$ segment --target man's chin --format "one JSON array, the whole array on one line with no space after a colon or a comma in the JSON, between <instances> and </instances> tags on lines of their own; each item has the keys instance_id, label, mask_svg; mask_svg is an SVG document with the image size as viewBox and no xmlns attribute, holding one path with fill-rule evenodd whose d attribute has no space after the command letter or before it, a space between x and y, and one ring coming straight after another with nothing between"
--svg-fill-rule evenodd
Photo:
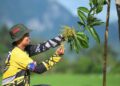
<instances>
[{"instance_id":1,"label":"man's chin","mask_svg":"<svg viewBox=\"0 0 120 86\"><path fill-rule=\"evenodd\" d=\"M25 45L25 47L31 44L29 43Z\"/></svg>"}]
</instances>

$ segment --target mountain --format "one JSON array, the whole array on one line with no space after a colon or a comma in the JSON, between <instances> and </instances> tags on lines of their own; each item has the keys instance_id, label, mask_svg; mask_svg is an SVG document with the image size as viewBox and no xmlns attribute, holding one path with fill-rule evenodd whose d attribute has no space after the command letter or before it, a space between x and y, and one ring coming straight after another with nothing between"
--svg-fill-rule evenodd
<instances>
[{"instance_id":1,"label":"mountain","mask_svg":"<svg viewBox=\"0 0 120 86\"><path fill-rule=\"evenodd\" d=\"M62 26L67 25L77 27L77 23L78 18L73 16L66 8L62 6L55 0L3 0L1 1L0 2L0 15L1 13L0 20L0 25L1 25L5 23L10 27L14 24L21 23L25 24L28 28L32 29L31 36L32 34L32 37L37 39L38 41L42 39L43 40L45 39L43 38L49 39L59 34L62 27ZM109 40L110 44L115 44L119 45L118 36L117 25L117 21L110 23L109 34ZM104 42L104 39L105 25L97 27L96 28L96 29L100 36L102 42ZM95 43L93 39L90 39L91 43Z\"/></svg>"},{"instance_id":2,"label":"mountain","mask_svg":"<svg viewBox=\"0 0 120 86\"><path fill-rule=\"evenodd\" d=\"M45 38L51 37L60 33L60 29L65 25L74 26L76 27L77 26L76 23L77 18L75 17L67 10L57 2L55 1L57 0L3 0L1 4L0 2L0 14L2 14L0 22L5 23L6 23L10 26L14 25L13 24L21 23L25 24L28 27L33 30L32 32L32 36L35 37L47 37Z\"/></svg>"},{"instance_id":3,"label":"mountain","mask_svg":"<svg viewBox=\"0 0 120 86\"><path fill-rule=\"evenodd\" d=\"M59 34L62 27L62 26L67 25L72 27L72 26L76 28L77 26L77 24L78 18L72 15L66 8L62 6L55 0L1 0L0 3L0 25L8 24L9 28L15 24L20 23L21 23L25 24L28 28L32 29L31 35L33 39L40 41L41 40L46 40L56 36ZM115 21L110 23L109 34L109 43L116 51L116 52L120 53L119 48L120 48L119 46L117 25L117 21ZM96 27L96 29L99 35L101 40L101 45L104 41L104 39L105 25L101 25L103 26ZM93 39L89 34L90 40L90 47L94 46L96 42ZM73 58L73 56L71 53L70 56L69 57ZM67 53L70 53L68 50L67 51ZM67 49L69 48L65 48ZM120 55L119 56L120 58Z\"/></svg>"}]
</instances>

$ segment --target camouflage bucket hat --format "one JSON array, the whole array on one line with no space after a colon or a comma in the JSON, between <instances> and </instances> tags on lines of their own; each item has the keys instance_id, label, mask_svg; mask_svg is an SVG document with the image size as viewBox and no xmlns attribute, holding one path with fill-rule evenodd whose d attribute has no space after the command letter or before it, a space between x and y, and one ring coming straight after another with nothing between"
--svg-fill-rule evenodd
<instances>
[{"instance_id":1,"label":"camouflage bucket hat","mask_svg":"<svg viewBox=\"0 0 120 86\"><path fill-rule=\"evenodd\" d=\"M12 43L13 43L23 38L25 34L29 33L30 31L27 27L22 24L16 24L18 25L14 25L10 30L10 32L9 32L12 39Z\"/></svg>"}]
</instances>

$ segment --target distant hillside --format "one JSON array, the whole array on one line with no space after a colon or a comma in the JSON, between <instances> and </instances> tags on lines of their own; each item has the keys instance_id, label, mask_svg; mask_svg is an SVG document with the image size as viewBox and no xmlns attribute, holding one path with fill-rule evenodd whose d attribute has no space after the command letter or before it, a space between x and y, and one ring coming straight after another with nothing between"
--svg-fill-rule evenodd
<instances>
[{"instance_id":1,"label":"distant hillside","mask_svg":"<svg viewBox=\"0 0 120 86\"><path fill-rule=\"evenodd\" d=\"M34 37L38 37L42 36L46 37L54 35L57 35L60 31L59 29L63 26L65 25L76 26L76 19L71 13L58 3L54 0L3 0L1 4L0 2L0 14L2 14L1 20L0 20L2 23L4 19L5 22L3 23L8 23L6 24L10 25L10 23L16 24L19 23L23 23L29 27L29 28L33 30L33 33L32 33Z\"/></svg>"},{"instance_id":2,"label":"distant hillside","mask_svg":"<svg viewBox=\"0 0 120 86\"><path fill-rule=\"evenodd\" d=\"M2 0L0 4L0 15L1 13L0 20L0 25L4 23L5 23L10 26L14 24L21 23L25 24L27 26L31 29L33 30L31 34L33 38L37 38L35 39L40 40L40 38L45 38L47 39L53 37L58 34L59 34L62 26L67 25L77 27L77 23L76 22L78 18L74 17L67 9L62 6L55 0ZM115 44L118 43L118 37L117 24L117 20L116 22L112 22L110 25L109 34L109 40L110 42ZM105 26L96 27L96 28L100 36L102 41L104 41L104 36Z\"/></svg>"}]
</instances>

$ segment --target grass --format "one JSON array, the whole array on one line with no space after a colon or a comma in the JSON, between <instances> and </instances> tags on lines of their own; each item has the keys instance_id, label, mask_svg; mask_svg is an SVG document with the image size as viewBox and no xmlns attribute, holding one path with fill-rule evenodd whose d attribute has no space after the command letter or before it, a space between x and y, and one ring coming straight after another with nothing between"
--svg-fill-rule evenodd
<instances>
[{"instance_id":1,"label":"grass","mask_svg":"<svg viewBox=\"0 0 120 86\"><path fill-rule=\"evenodd\" d=\"M47 84L51 86L102 86L102 75L90 74L92 75L81 75L83 74L79 75L65 74L51 74L37 75L35 74L31 76L31 86L33 85L42 84ZM107 86L120 86L120 75L108 75L107 78ZM0 76L0 80L1 82L1 78Z\"/></svg>"},{"instance_id":2,"label":"grass","mask_svg":"<svg viewBox=\"0 0 120 86\"><path fill-rule=\"evenodd\" d=\"M0 76L0 86L1 86L2 78L1 73Z\"/></svg>"},{"instance_id":3,"label":"grass","mask_svg":"<svg viewBox=\"0 0 120 86\"><path fill-rule=\"evenodd\" d=\"M64 74L53 74L49 75L33 75L31 78L31 85L40 84L49 84L51 86L102 86L102 75L94 75L96 74L88 75L80 75ZM107 80L107 86L118 86L120 85L120 81L119 81L120 79L120 75L108 75Z\"/></svg>"}]
</instances>

